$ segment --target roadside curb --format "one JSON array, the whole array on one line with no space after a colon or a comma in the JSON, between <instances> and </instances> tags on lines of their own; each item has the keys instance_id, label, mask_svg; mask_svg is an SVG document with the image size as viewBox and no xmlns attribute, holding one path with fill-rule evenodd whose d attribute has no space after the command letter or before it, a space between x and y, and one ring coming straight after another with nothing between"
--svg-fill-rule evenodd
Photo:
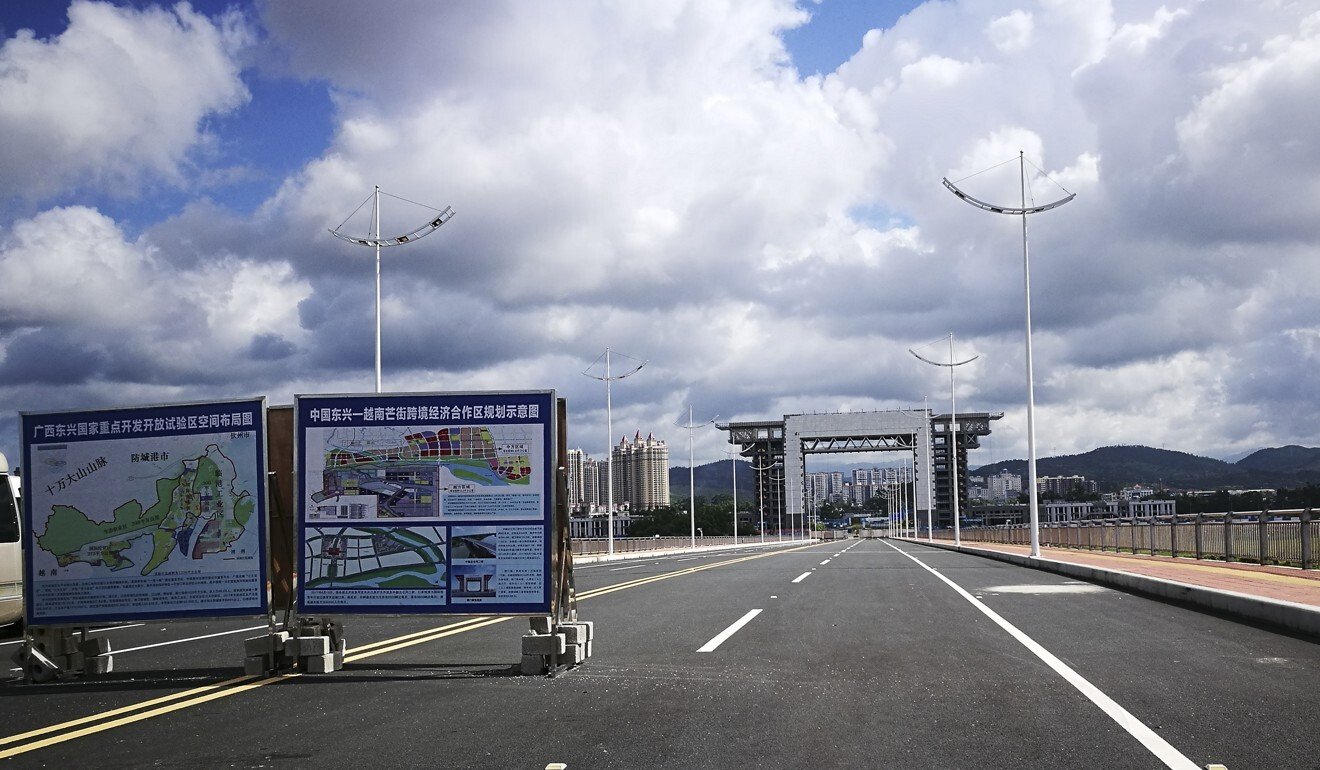
<instances>
[{"instance_id":1,"label":"roadside curb","mask_svg":"<svg viewBox=\"0 0 1320 770\"><path fill-rule=\"evenodd\" d=\"M1132 593L1194 607L1234 619L1267 625L1320 640L1320 610L1299 603L1267 598L1115 570L992 550L905 538L894 538L903 541L988 558L1110 586Z\"/></svg>"},{"instance_id":2,"label":"roadside curb","mask_svg":"<svg viewBox=\"0 0 1320 770\"><path fill-rule=\"evenodd\" d=\"M691 547L644 551L617 552L613 555L601 554L573 555L574 565L581 565L604 562L624 561L678 555L708 553L748 548L770 548L808 545L819 541L813 540L787 540L762 543L758 541L724 545Z\"/></svg>"}]
</instances>

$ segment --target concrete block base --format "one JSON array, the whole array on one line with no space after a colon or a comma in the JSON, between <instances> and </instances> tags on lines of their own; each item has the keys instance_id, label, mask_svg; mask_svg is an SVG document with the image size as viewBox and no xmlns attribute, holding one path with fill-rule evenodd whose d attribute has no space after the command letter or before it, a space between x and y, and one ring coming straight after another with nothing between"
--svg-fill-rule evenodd
<instances>
[{"instance_id":1,"label":"concrete block base","mask_svg":"<svg viewBox=\"0 0 1320 770\"><path fill-rule=\"evenodd\" d=\"M290 638L290 634L285 630L244 640L244 653L246 657L269 655L283 651Z\"/></svg>"},{"instance_id":2,"label":"concrete block base","mask_svg":"<svg viewBox=\"0 0 1320 770\"><path fill-rule=\"evenodd\" d=\"M322 655L304 656L299 658L300 664L305 672L311 674L318 674L331 673L336 670L334 653Z\"/></svg>"},{"instance_id":3,"label":"concrete block base","mask_svg":"<svg viewBox=\"0 0 1320 770\"><path fill-rule=\"evenodd\" d=\"M542 675L547 673L548 667L545 657L540 655L531 655L523 654L521 661L520 669L522 675L529 676Z\"/></svg>"},{"instance_id":4,"label":"concrete block base","mask_svg":"<svg viewBox=\"0 0 1320 770\"><path fill-rule=\"evenodd\" d=\"M564 634L530 634L522 636L522 655L563 655L565 651L566 640Z\"/></svg>"},{"instance_id":5,"label":"concrete block base","mask_svg":"<svg viewBox=\"0 0 1320 770\"><path fill-rule=\"evenodd\" d=\"M91 675L99 675L113 672L113 657L108 655L89 657L85 659L84 668L84 673Z\"/></svg>"},{"instance_id":6,"label":"concrete block base","mask_svg":"<svg viewBox=\"0 0 1320 770\"><path fill-rule=\"evenodd\" d=\"M330 639L325 636L312 636L310 637L301 637L290 639L285 648L291 657L301 657L318 656L331 654Z\"/></svg>"},{"instance_id":7,"label":"concrete block base","mask_svg":"<svg viewBox=\"0 0 1320 770\"><path fill-rule=\"evenodd\" d=\"M590 626L586 623L564 623L555 626L555 633L562 634L565 636L566 644L583 644L590 639Z\"/></svg>"},{"instance_id":8,"label":"concrete block base","mask_svg":"<svg viewBox=\"0 0 1320 770\"><path fill-rule=\"evenodd\" d=\"M306 673L329 673L341 669L343 664L343 652L346 648L345 643L340 639L338 651L332 647L333 640L328 636L299 637L297 646L299 667Z\"/></svg>"}]
</instances>

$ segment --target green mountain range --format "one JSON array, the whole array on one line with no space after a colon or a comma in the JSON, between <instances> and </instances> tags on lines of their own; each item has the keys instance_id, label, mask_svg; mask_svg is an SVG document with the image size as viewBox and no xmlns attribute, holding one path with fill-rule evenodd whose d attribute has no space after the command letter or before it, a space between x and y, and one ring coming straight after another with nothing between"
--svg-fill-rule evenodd
<instances>
[{"instance_id":1,"label":"green mountain range","mask_svg":"<svg viewBox=\"0 0 1320 770\"><path fill-rule=\"evenodd\" d=\"M1268 488L1304 486L1309 483L1320 483L1320 449L1293 445L1259 450L1233 463L1187 453L1142 446L1119 446L1103 447L1081 454L1037 459L1038 476L1080 475L1097 482L1102 491L1116 490L1126 485L1137 484L1174 489ZM1026 476L1026 460L1019 459L998 462L968 471L972 475L991 475L1004 471Z\"/></svg>"}]
</instances>

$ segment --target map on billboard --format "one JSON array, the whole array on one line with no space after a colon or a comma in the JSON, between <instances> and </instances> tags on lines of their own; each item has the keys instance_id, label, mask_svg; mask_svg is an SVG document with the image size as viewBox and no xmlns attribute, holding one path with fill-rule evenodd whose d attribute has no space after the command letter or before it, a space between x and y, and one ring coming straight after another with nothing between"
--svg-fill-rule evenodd
<instances>
[{"instance_id":1,"label":"map on billboard","mask_svg":"<svg viewBox=\"0 0 1320 770\"><path fill-rule=\"evenodd\" d=\"M551 437L553 396L550 392L511 393L299 396L296 413L300 572L299 607L318 612L484 612L483 604L511 611L548 611L552 481ZM501 553L494 545L501 535L510 545Z\"/></svg>"},{"instance_id":2,"label":"map on billboard","mask_svg":"<svg viewBox=\"0 0 1320 770\"><path fill-rule=\"evenodd\" d=\"M265 610L264 401L247 401L23 416L28 615L30 623L263 614Z\"/></svg>"}]
</instances>

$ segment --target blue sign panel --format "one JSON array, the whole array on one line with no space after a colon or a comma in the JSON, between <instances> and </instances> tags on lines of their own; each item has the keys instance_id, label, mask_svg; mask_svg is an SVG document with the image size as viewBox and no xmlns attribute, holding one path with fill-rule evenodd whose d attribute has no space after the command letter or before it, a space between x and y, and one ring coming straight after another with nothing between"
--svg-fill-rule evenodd
<instances>
[{"instance_id":1,"label":"blue sign panel","mask_svg":"<svg viewBox=\"0 0 1320 770\"><path fill-rule=\"evenodd\" d=\"M266 451L264 399L88 411L22 414L23 489L26 619L31 625L97 623L147 619L257 615L268 612L266 533Z\"/></svg>"},{"instance_id":2,"label":"blue sign panel","mask_svg":"<svg viewBox=\"0 0 1320 770\"><path fill-rule=\"evenodd\" d=\"M298 544L298 607L303 613L476 614L549 614L551 598L551 560L555 465L554 391L386 395L298 396L295 407Z\"/></svg>"}]
</instances>

